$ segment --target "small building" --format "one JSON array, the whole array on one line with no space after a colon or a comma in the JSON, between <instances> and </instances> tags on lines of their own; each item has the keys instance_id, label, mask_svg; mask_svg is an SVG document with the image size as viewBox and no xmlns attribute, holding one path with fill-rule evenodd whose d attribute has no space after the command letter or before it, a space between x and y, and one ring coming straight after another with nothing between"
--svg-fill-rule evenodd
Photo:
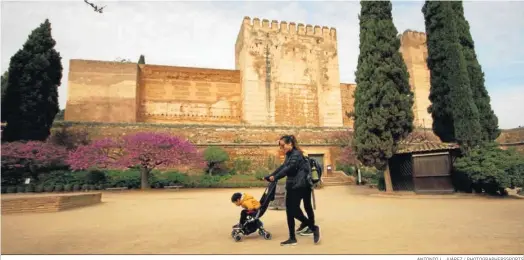
<instances>
[{"instance_id":1,"label":"small building","mask_svg":"<svg viewBox=\"0 0 524 260\"><path fill-rule=\"evenodd\" d=\"M459 146L455 144L436 142L425 142L419 143L402 144L397 152L389 161L389 168L391 179L391 187L393 191L412 191L418 193L451 193L455 191L452 181L452 164L459 151Z\"/></svg>"}]
</instances>

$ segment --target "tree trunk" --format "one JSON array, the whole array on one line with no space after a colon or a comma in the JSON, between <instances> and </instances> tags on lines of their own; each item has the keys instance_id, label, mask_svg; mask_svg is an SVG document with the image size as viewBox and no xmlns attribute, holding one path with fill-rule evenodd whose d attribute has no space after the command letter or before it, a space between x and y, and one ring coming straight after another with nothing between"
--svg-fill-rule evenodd
<instances>
[{"instance_id":1,"label":"tree trunk","mask_svg":"<svg viewBox=\"0 0 524 260\"><path fill-rule=\"evenodd\" d=\"M357 176L357 185L362 185L362 183L361 172L360 167L356 166Z\"/></svg>"},{"instance_id":2,"label":"tree trunk","mask_svg":"<svg viewBox=\"0 0 524 260\"><path fill-rule=\"evenodd\" d=\"M208 165L209 170L208 172L211 177L212 175L212 173L215 167L216 163L211 162L210 164L209 162L209 167Z\"/></svg>"},{"instance_id":3,"label":"tree trunk","mask_svg":"<svg viewBox=\"0 0 524 260\"><path fill-rule=\"evenodd\" d=\"M384 175L386 192L393 192L393 188L389 166L386 166L386 168L384 172Z\"/></svg>"},{"instance_id":4,"label":"tree trunk","mask_svg":"<svg viewBox=\"0 0 524 260\"><path fill-rule=\"evenodd\" d=\"M149 182L148 178L149 176L149 170L145 168L141 168L140 170L141 176L141 188L142 190L146 190L151 188Z\"/></svg>"}]
</instances>

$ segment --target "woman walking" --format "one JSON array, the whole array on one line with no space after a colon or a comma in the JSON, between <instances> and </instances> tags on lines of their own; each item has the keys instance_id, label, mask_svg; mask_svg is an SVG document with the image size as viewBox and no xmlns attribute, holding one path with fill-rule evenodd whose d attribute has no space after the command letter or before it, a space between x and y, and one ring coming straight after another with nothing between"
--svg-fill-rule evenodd
<instances>
[{"instance_id":1,"label":"woman walking","mask_svg":"<svg viewBox=\"0 0 524 260\"><path fill-rule=\"evenodd\" d=\"M287 176L286 185L286 209L287 221L289 232L289 239L281 243L282 246L292 245L296 245L297 241L295 231L295 218L302 222L297 231L305 233L309 230L312 231L315 245L320 241L320 228L314 224L314 214L311 203L311 197L312 187L308 185L304 174L306 162L302 150L298 147L296 138L292 135L283 135L279 141L279 146L281 150L285 152L286 156L285 162L272 174L266 177L266 180L273 182ZM304 205L309 218L306 218L300 208L300 203L304 199Z\"/></svg>"}]
</instances>

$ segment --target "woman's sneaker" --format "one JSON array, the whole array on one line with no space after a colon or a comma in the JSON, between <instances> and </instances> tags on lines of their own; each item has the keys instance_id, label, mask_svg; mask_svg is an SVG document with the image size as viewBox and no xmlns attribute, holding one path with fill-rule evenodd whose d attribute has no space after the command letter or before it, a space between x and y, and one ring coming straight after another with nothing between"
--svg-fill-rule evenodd
<instances>
[{"instance_id":1,"label":"woman's sneaker","mask_svg":"<svg viewBox=\"0 0 524 260\"><path fill-rule=\"evenodd\" d=\"M315 230L313 230L314 243L317 244L320 242L320 228L319 226L315 226Z\"/></svg>"},{"instance_id":2,"label":"woman's sneaker","mask_svg":"<svg viewBox=\"0 0 524 260\"><path fill-rule=\"evenodd\" d=\"M299 227L296 231L297 234L300 234L308 230L309 229L307 225L308 224L302 223L301 223Z\"/></svg>"},{"instance_id":3,"label":"woman's sneaker","mask_svg":"<svg viewBox=\"0 0 524 260\"><path fill-rule=\"evenodd\" d=\"M304 232L299 233L299 235L304 236L313 236L314 234L314 233L311 229L307 227Z\"/></svg>"},{"instance_id":4,"label":"woman's sneaker","mask_svg":"<svg viewBox=\"0 0 524 260\"><path fill-rule=\"evenodd\" d=\"M289 239L285 241L280 243L282 247L283 246L292 246L297 245L297 240L295 239Z\"/></svg>"}]
</instances>

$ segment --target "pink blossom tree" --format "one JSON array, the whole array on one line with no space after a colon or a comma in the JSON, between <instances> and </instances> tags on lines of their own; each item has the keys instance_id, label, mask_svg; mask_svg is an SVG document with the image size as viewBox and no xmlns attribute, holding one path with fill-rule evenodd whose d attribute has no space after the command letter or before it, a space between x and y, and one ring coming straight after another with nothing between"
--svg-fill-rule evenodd
<instances>
[{"instance_id":1,"label":"pink blossom tree","mask_svg":"<svg viewBox=\"0 0 524 260\"><path fill-rule=\"evenodd\" d=\"M2 160L2 169L11 170L18 170L16 169L24 170L30 173L31 177L37 179L41 169L57 166L65 166L65 162L68 154L66 148L47 142L36 141L20 142L9 142L1 144Z\"/></svg>"},{"instance_id":2,"label":"pink blossom tree","mask_svg":"<svg viewBox=\"0 0 524 260\"><path fill-rule=\"evenodd\" d=\"M353 131L349 130L344 131L336 132L331 135L331 138L332 142L338 145L342 148L342 150L337 159L337 162L341 164L342 165L351 165L356 164L355 155L351 145L352 144L353 136Z\"/></svg>"},{"instance_id":3,"label":"pink blossom tree","mask_svg":"<svg viewBox=\"0 0 524 260\"><path fill-rule=\"evenodd\" d=\"M346 146L344 147L343 147L341 152L338 158L338 162L342 165L353 165L357 164L357 162L355 158L356 157L354 152L351 146Z\"/></svg>"},{"instance_id":4,"label":"pink blossom tree","mask_svg":"<svg viewBox=\"0 0 524 260\"><path fill-rule=\"evenodd\" d=\"M78 147L75 151L71 152L67 161L72 169L79 170L91 168L101 168L124 169L134 167L139 167L141 174L141 188L146 189L150 188L148 180L151 171L155 169L164 169L179 166L195 165L202 166L203 158L192 143L179 137L161 133L137 133L114 140L112 139L103 139L92 142L91 144Z\"/></svg>"},{"instance_id":5,"label":"pink blossom tree","mask_svg":"<svg viewBox=\"0 0 524 260\"><path fill-rule=\"evenodd\" d=\"M353 131L349 130L345 130L347 131L338 131L331 134L331 142L335 144L339 145L343 147L347 146L351 146L353 138Z\"/></svg>"}]
</instances>

